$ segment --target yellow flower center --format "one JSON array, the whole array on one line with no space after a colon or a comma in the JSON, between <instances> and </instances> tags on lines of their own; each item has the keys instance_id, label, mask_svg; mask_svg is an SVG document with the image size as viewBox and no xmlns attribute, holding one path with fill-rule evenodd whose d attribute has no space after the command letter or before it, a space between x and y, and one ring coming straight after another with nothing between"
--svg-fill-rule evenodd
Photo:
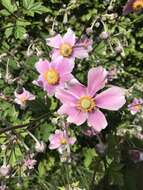
<instances>
[{"instance_id":1,"label":"yellow flower center","mask_svg":"<svg viewBox=\"0 0 143 190\"><path fill-rule=\"evenodd\" d=\"M78 109L85 112L89 112L93 111L93 110L96 106L95 100L91 97L89 96L84 96L80 98L77 104Z\"/></svg>"},{"instance_id":2,"label":"yellow flower center","mask_svg":"<svg viewBox=\"0 0 143 190\"><path fill-rule=\"evenodd\" d=\"M27 98L28 97L24 96L20 98L21 102L26 103L27 99Z\"/></svg>"},{"instance_id":3,"label":"yellow flower center","mask_svg":"<svg viewBox=\"0 0 143 190\"><path fill-rule=\"evenodd\" d=\"M139 110L143 107L140 105L135 105L134 108L138 110Z\"/></svg>"},{"instance_id":4,"label":"yellow flower center","mask_svg":"<svg viewBox=\"0 0 143 190\"><path fill-rule=\"evenodd\" d=\"M72 53L73 50L71 45L67 43L63 43L60 47L60 54L64 57L69 57Z\"/></svg>"},{"instance_id":5,"label":"yellow flower center","mask_svg":"<svg viewBox=\"0 0 143 190\"><path fill-rule=\"evenodd\" d=\"M49 69L49 70L45 72L44 76L48 83L48 84L52 85L56 85L59 81L60 77L59 79L59 75L58 72L54 69Z\"/></svg>"},{"instance_id":6,"label":"yellow flower center","mask_svg":"<svg viewBox=\"0 0 143 190\"><path fill-rule=\"evenodd\" d=\"M143 0L138 0L134 2L133 5L133 9L135 10L139 10L143 8Z\"/></svg>"},{"instance_id":7,"label":"yellow flower center","mask_svg":"<svg viewBox=\"0 0 143 190\"><path fill-rule=\"evenodd\" d=\"M64 137L61 141L62 146L63 145L67 144L67 141Z\"/></svg>"}]
</instances>

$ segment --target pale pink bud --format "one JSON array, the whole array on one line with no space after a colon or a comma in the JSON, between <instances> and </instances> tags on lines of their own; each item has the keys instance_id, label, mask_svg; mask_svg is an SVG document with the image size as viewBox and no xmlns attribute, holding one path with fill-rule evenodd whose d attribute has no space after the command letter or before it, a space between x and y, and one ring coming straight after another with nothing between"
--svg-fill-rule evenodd
<instances>
[{"instance_id":1,"label":"pale pink bud","mask_svg":"<svg viewBox=\"0 0 143 190\"><path fill-rule=\"evenodd\" d=\"M10 172L10 166L9 165L5 165L5 164L1 166L0 169L0 176L4 176L3 177L7 176Z\"/></svg>"},{"instance_id":2,"label":"pale pink bud","mask_svg":"<svg viewBox=\"0 0 143 190\"><path fill-rule=\"evenodd\" d=\"M117 46L116 48L115 46L115 51L117 54L121 54L123 50L121 46Z\"/></svg>"},{"instance_id":3,"label":"pale pink bud","mask_svg":"<svg viewBox=\"0 0 143 190\"><path fill-rule=\"evenodd\" d=\"M109 33L105 31L104 31L100 34L100 38L104 40L108 39L109 37Z\"/></svg>"},{"instance_id":4,"label":"pale pink bud","mask_svg":"<svg viewBox=\"0 0 143 190\"><path fill-rule=\"evenodd\" d=\"M35 148L36 152L40 153L44 152L46 148L46 144L42 141L41 142L37 142L35 145Z\"/></svg>"}]
</instances>

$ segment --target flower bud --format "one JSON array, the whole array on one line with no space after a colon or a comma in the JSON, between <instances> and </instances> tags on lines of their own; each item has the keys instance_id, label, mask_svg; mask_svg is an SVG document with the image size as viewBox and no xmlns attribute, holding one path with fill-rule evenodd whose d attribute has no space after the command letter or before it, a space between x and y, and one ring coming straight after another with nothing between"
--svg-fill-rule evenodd
<instances>
[{"instance_id":1,"label":"flower bud","mask_svg":"<svg viewBox=\"0 0 143 190\"><path fill-rule=\"evenodd\" d=\"M105 31L104 31L100 34L100 38L104 40L107 40L109 37L109 33Z\"/></svg>"},{"instance_id":2,"label":"flower bud","mask_svg":"<svg viewBox=\"0 0 143 190\"><path fill-rule=\"evenodd\" d=\"M96 22L95 25L96 29L97 28L100 26L100 22Z\"/></svg>"},{"instance_id":3,"label":"flower bud","mask_svg":"<svg viewBox=\"0 0 143 190\"><path fill-rule=\"evenodd\" d=\"M29 50L31 49L27 50L26 55L28 57L32 56L34 52L32 51L34 50Z\"/></svg>"},{"instance_id":4,"label":"flower bud","mask_svg":"<svg viewBox=\"0 0 143 190\"><path fill-rule=\"evenodd\" d=\"M115 51L117 54L121 54L123 50L121 46L120 45L116 47L115 46Z\"/></svg>"},{"instance_id":5,"label":"flower bud","mask_svg":"<svg viewBox=\"0 0 143 190\"><path fill-rule=\"evenodd\" d=\"M16 90L17 95L18 94L22 94L23 92L23 87L18 87Z\"/></svg>"},{"instance_id":6,"label":"flower bud","mask_svg":"<svg viewBox=\"0 0 143 190\"><path fill-rule=\"evenodd\" d=\"M28 33L24 33L26 34L23 34L23 37L26 41L29 37L29 34Z\"/></svg>"},{"instance_id":7,"label":"flower bud","mask_svg":"<svg viewBox=\"0 0 143 190\"><path fill-rule=\"evenodd\" d=\"M88 35L93 33L93 31L91 27L88 27L86 30L86 32Z\"/></svg>"},{"instance_id":8,"label":"flower bud","mask_svg":"<svg viewBox=\"0 0 143 190\"><path fill-rule=\"evenodd\" d=\"M0 176L4 176L3 177L7 176L10 172L10 166L9 165L5 165L5 164L1 166L0 169Z\"/></svg>"},{"instance_id":9,"label":"flower bud","mask_svg":"<svg viewBox=\"0 0 143 190\"><path fill-rule=\"evenodd\" d=\"M35 148L36 152L40 153L44 152L46 148L46 144L42 141L41 142L37 142L35 145Z\"/></svg>"}]
</instances>

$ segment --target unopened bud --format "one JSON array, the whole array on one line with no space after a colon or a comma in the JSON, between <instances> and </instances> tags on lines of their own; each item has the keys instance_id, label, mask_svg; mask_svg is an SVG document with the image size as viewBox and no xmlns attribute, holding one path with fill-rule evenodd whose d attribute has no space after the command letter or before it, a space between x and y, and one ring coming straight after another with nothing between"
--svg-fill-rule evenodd
<instances>
[{"instance_id":1,"label":"unopened bud","mask_svg":"<svg viewBox=\"0 0 143 190\"><path fill-rule=\"evenodd\" d=\"M109 37L109 33L105 31L104 31L100 34L100 38L104 40L107 40Z\"/></svg>"},{"instance_id":2,"label":"unopened bud","mask_svg":"<svg viewBox=\"0 0 143 190\"><path fill-rule=\"evenodd\" d=\"M0 168L0 176L4 176L3 177L7 176L10 172L10 166L8 165L2 165Z\"/></svg>"},{"instance_id":3,"label":"unopened bud","mask_svg":"<svg viewBox=\"0 0 143 190\"><path fill-rule=\"evenodd\" d=\"M23 37L25 40L29 38L29 34L28 33L24 33L26 34L23 34Z\"/></svg>"},{"instance_id":4,"label":"unopened bud","mask_svg":"<svg viewBox=\"0 0 143 190\"><path fill-rule=\"evenodd\" d=\"M88 35L93 33L93 31L91 27L88 27L86 30L86 32Z\"/></svg>"},{"instance_id":5,"label":"unopened bud","mask_svg":"<svg viewBox=\"0 0 143 190\"><path fill-rule=\"evenodd\" d=\"M27 58L28 57L32 56L34 52L32 51L34 50L28 50L26 53Z\"/></svg>"},{"instance_id":6,"label":"unopened bud","mask_svg":"<svg viewBox=\"0 0 143 190\"><path fill-rule=\"evenodd\" d=\"M36 152L40 153L44 152L46 148L46 144L42 141L41 142L37 142L35 145L35 148Z\"/></svg>"},{"instance_id":7,"label":"unopened bud","mask_svg":"<svg viewBox=\"0 0 143 190\"><path fill-rule=\"evenodd\" d=\"M120 45L116 47L115 46L115 51L117 54L121 54L123 50L121 46Z\"/></svg>"}]
</instances>

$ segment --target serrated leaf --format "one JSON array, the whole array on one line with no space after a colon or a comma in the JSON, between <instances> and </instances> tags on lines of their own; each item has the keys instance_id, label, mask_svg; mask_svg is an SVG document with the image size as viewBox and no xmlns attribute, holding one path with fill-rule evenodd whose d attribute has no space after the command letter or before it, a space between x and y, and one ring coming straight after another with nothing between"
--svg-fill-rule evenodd
<instances>
[{"instance_id":1,"label":"serrated leaf","mask_svg":"<svg viewBox=\"0 0 143 190\"><path fill-rule=\"evenodd\" d=\"M2 5L11 13L15 12L17 10L17 6L14 4L12 4L11 0L1 0Z\"/></svg>"},{"instance_id":2,"label":"serrated leaf","mask_svg":"<svg viewBox=\"0 0 143 190\"><path fill-rule=\"evenodd\" d=\"M14 34L16 39L23 39L23 35L26 33L26 29L24 27L20 26L16 26L15 31L15 33Z\"/></svg>"}]
</instances>

